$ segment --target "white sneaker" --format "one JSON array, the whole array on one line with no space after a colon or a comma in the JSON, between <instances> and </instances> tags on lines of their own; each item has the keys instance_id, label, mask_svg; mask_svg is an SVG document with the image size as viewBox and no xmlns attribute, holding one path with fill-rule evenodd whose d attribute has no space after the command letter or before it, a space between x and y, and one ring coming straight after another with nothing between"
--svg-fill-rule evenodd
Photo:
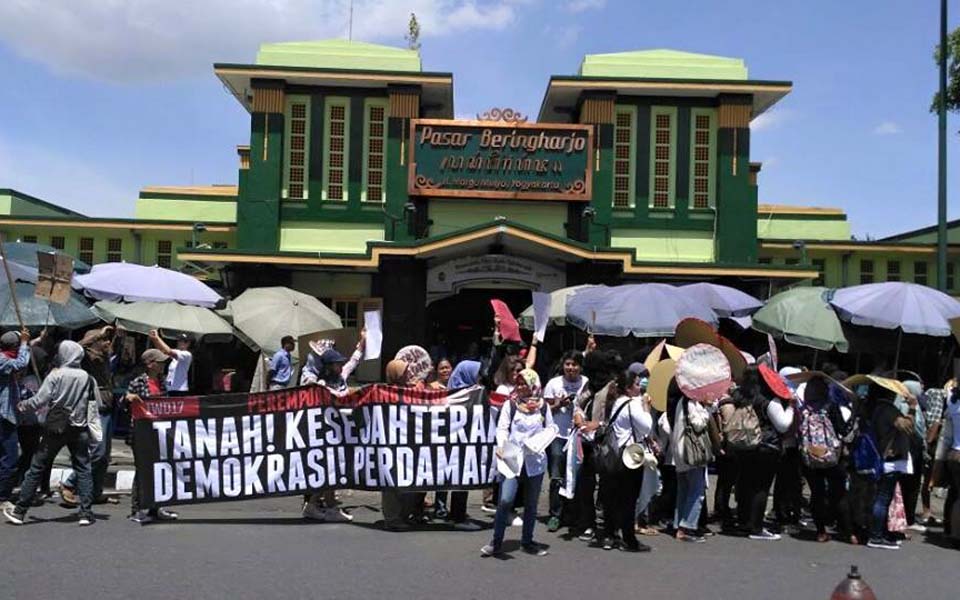
<instances>
[{"instance_id":1,"label":"white sneaker","mask_svg":"<svg viewBox=\"0 0 960 600\"><path fill-rule=\"evenodd\" d=\"M302 514L303 518L322 522L327 520L327 513L326 509L322 508L311 502L306 502L302 510Z\"/></svg>"},{"instance_id":2,"label":"white sneaker","mask_svg":"<svg viewBox=\"0 0 960 600\"><path fill-rule=\"evenodd\" d=\"M80 527L91 526L94 522L93 518L88 517L84 516L80 518L78 523Z\"/></svg>"},{"instance_id":3,"label":"white sneaker","mask_svg":"<svg viewBox=\"0 0 960 600\"><path fill-rule=\"evenodd\" d=\"M178 513L164 508L159 508L157 511L157 520L164 520L168 521L172 520L176 520L180 517Z\"/></svg>"},{"instance_id":4,"label":"white sneaker","mask_svg":"<svg viewBox=\"0 0 960 600\"><path fill-rule=\"evenodd\" d=\"M338 508L326 508L325 511L325 518L327 522L352 522L354 518L353 516Z\"/></svg>"},{"instance_id":5,"label":"white sneaker","mask_svg":"<svg viewBox=\"0 0 960 600\"><path fill-rule=\"evenodd\" d=\"M914 531L923 533L927 531L927 527L923 525L918 522L911 525L908 525L907 529Z\"/></svg>"},{"instance_id":6,"label":"white sneaker","mask_svg":"<svg viewBox=\"0 0 960 600\"><path fill-rule=\"evenodd\" d=\"M523 521L522 517L518 516L515 516L511 522L511 526L516 527L522 527L523 525Z\"/></svg>"}]
</instances>

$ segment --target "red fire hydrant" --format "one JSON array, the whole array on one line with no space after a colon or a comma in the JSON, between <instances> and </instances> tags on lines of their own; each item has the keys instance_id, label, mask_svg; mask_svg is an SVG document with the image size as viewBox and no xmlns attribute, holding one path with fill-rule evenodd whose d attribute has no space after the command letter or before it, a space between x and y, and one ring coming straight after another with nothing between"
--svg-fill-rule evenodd
<instances>
[{"instance_id":1,"label":"red fire hydrant","mask_svg":"<svg viewBox=\"0 0 960 600\"><path fill-rule=\"evenodd\" d=\"M850 572L847 577L837 585L829 600L876 600L876 596L870 587L862 578L856 565L852 565Z\"/></svg>"}]
</instances>

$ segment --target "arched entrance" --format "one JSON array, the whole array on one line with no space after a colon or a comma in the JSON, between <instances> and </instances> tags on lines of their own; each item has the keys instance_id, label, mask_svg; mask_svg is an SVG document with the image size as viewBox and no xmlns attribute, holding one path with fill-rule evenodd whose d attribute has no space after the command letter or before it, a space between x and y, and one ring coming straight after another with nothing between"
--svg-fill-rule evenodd
<instances>
[{"instance_id":1,"label":"arched entrance","mask_svg":"<svg viewBox=\"0 0 960 600\"><path fill-rule=\"evenodd\" d=\"M531 291L549 292L564 286L566 281L565 270L520 257L501 254L489 254L479 256L460 258L437 264L427 270L427 309L426 314L432 354L436 359L443 355L456 360L478 357L480 349L487 346L492 334L492 311L489 300L496 298L506 303L516 316L531 304Z\"/></svg>"}]
</instances>

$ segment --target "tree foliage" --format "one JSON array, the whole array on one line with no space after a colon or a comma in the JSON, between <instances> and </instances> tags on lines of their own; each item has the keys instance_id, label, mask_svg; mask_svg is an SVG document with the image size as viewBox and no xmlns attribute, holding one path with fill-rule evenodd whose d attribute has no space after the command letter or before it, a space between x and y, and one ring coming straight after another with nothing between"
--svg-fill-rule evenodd
<instances>
[{"instance_id":1,"label":"tree foliage","mask_svg":"<svg viewBox=\"0 0 960 600\"><path fill-rule=\"evenodd\" d=\"M404 37L410 50L419 50L421 46L420 40L420 26L416 17L415 13L411 13L408 25L408 32Z\"/></svg>"},{"instance_id":2,"label":"tree foliage","mask_svg":"<svg viewBox=\"0 0 960 600\"><path fill-rule=\"evenodd\" d=\"M957 28L947 36L947 77L946 100L946 109L951 112L960 112L960 28ZM940 95L938 90L934 95L930 111L936 113L939 108ZM942 49L938 43L934 53L934 58L938 69Z\"/></svg>"}]
</instances>

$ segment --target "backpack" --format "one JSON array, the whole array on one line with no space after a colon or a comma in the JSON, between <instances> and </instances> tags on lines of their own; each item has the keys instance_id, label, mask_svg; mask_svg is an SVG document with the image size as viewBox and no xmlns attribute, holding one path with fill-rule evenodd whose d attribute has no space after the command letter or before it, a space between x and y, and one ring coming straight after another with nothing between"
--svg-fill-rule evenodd
<instances>
[{"instance_id":1,"label":"backpack","mask_svg":"<svg viewBox=\"0 0 960 600\"><path fill-rule=\"evenodd\" d=\"M883 467L883 461L878 450L873 434L869 431L865 430L861 430L856 437L853 443L850 458L855 471L859 475L865 476L872 480L879 480Z\"/></svg>"},{"instance_id":2,"label":"backpack","mask_svg":"<svg viewBox=\"0 0 960 600\"><path fill-rule=\"evenodd\" d=\"M625 469L621 455L622 451L620 447L612 425L623 408L629 405L629 401L621 404L613 413L608 421L596 430L594 438L594 448L593 459L595 468L598 473L609 474L618 473Z\"/></svg>"},{"instance_id":3,"label":"backpack","mask_svg":"<svg viewBox=\"0 0 960 600\"><path fill-rule=\"evenodd\" d=\"M838 464L841 444L832 422L829 418L826 408L818 411L810 410L805 411L799 432L801 452L804 464L808 467L814 469L830 468Z\"/></svg>"},{"instance_id":4,"label":"backpack","mask_svg":"<svg viewBox=\"0 0 960 600\"><path fill-rule=\"evenodd\" d=\"M735 408L730 418L725 420L722 426L722 432L727 445L730 449L743 451L756 449L760 445L761 435L760 421L752 405Z\"/></svg>"}]
</instances>

